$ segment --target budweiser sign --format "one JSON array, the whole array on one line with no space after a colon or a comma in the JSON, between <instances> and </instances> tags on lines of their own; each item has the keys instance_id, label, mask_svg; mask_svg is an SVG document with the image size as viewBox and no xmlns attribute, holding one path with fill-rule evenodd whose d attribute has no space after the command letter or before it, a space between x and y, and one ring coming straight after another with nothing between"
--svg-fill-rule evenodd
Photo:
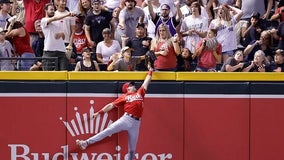
<instances>
[{"instance_id":1,"label":"budweiser sign","mask_svg":"<svg viewBox=\"0 0 284 160\"><path fill-rule=\"evenodd\" d=\"M113 155L109 153L84 153L84 152L80 154L78 153L70 153L68 149L68 145L62 146L61 145L62 151L63 152L59 152L52 155L48 153L36 153L31 151L29 146L28 145L20 144L11 144L7 146L9 146L11 150L11 160L20 160L18 159L27 160L63 160L61 159L68 160L127 160L127 153L124 157L120 152L121 148L120 146L116 146L115 150L119 153ZM148 153L141 155L138 152L136 155L136 159L147 160L168 160L172 159L172 154L170 153L162 153L157 155L153 153ZM21 151L21 153L18 152Z\"/></svg>"},{"instance_id":2,"label":"budweiser sign","mask_svg":"<svg viewBox=\"0 0 284 160\"><path fill-rule=\"evenodd\" d=\"M49 151L44 151L44 147L42 147L41 151L38 151L38 147L34 147L33 143L26 144L20 143L14 143L12 144L7 144L10 152L10 159L13 160L126 160L128 155L124 153L127 151L127 146L115 145L103 146L106 148L107 152L102 152L94 150L93 151L91 147L83 151L73 148L75 148L74 144L61 145L57 143L55 146L52 146L54 151L52 153ZM66 129L70 141L74 141L80 137L78 136L84 136L88 137L96 134L103 130L107 127L113 123L112 117L106 113L95 118L91 118L95 111L94 106L94 100L90 100L90 107L81 109L85 111L83 113L79 112L81 111L78 105L73 105L76 107L72 107L74 114L69 115L70 119L66 120L61 116L59 116L59 121L57 118L57 124L52 122L58 127L58 123L61 123L62 127ZM136 153L136 159L143 160L169 160L173 158L173 153L156 153L147 151L142 153ZM41 136L45 139L45 135L38 135Z\"/></svg>"}]
</instances>

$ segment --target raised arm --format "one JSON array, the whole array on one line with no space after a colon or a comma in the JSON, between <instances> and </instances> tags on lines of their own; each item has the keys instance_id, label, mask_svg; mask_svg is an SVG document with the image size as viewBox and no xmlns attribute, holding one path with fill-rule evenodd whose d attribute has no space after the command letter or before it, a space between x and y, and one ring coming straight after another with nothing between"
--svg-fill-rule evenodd
<instances>
[{"instance_id":1,"label":"raised arm","mask_svg":"<svg viewBox=\"0 0 284 160\"><path fill-rule=\"evenodd\" d=\"M95 113L94 113L92 118L96 118L99 114L105 113L111 110L115 107L113 103L112 102L107 104L101 109L101 110Z\"/></svg>"},{"instance_id":2,"label":"raised arm","mask_svg":"<svg viewBox=\"0 0 284 160\"><path fill-rule=\"evenodd\" d=\"M18 6L17 0L13 0L12 6L11 15L16 15L16 10Z\"/></svg>"},{"instance_id":3,"label":"raised arm","mask_svg":"<svg viewBox=\"0 0 284 160\"><path fill-rule=\"evenodd\" d=\"M142 86L146 91L150 82L151 82L153 69L151 67L149 63L148 66L149 70L147 75L142 85Z\"/></svg>"},{"instance_id":4,"label":"raised arm","mask_svg":"<svg viewBox=\"0 0 284 160\"><path fill-rule=\"evenodd\" d=\"M262 18L264 19L268 19L273 5L273 0L268 0L266 12L263 16Z\"/></svg>"},{"instance_id":5,"label":"raised arm","mask_svg":"<svg viewBox=\"0 0 284 160\"><path fill-rule=\"evenodd\" d=\"M242 0L236 0L236 1L235 5L239 8L241 8L242 4Z\"/></svg>"},{"instance_id":6,"label":"raised arm","mask_svg":"<svg viewBox=\"0 0 284 160\"><path fill-rule=\"evenodd\" d=\"M181 49L179 44L178 41L178 35L176 34L175 33L174 37L171 38L171 39L174 49L175 52L177 56L178 55L181 53Z\"/></svg>"},{"instance_id":7,"label":"raised arm","mask_svg":"<svg viewBox=\"0 0 284 160\"><path fill-rule=\"evenodd\" d=\"M66 17L70 16L74 16L74 14L70 12L66 12L68 13L62 15L56 16L54 16L48 19L47 24L48 24L54 21L60 20Z\"/></svg>"},{"instance_id":8,"label":"raised arm","mask_svg":"<svg viewBox=\"0 0 284 160\"><path fill-rule=\"evenodd\" d=\"M182 17L182 13L180 9L180 1L175 1L175 3L174 3L176 8L176 12L177 12L175 17L177 22L180 22Z\"/></svg>"},{"instance_id":9,"label":"raised arm","mask_svg":"<svg viewBox=\"0 0 284 160\"><path fill-rule=\"evenodd\" d=\"M232 6L230 6L231 11L232 10L236 21L237 21L238 23L241 18L243 14L243 11L242 10Z\"/></svg>"},{"instance_id":10,"label":"raised arm","mask_svg":"<svg viewBox=\"0 0 284 160\"><path fill-rule=\"evenodd\" d=\"M152 0L147 0L148 4L148 10L152 20L154 20L156 17L156 15L153 9Z\"/></svg>"}]
</instances>

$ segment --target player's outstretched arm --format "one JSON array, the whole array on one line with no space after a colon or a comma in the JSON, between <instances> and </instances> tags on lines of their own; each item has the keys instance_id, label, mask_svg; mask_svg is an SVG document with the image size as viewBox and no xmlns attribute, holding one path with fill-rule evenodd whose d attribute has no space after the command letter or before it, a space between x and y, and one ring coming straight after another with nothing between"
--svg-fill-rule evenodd
<instances>
[{"instance_id":1,"label":"player's outstretched arm","mask_svg":"<svg viewBox=\"0 0 284 160\"><path fill-rule=\"evenodd\" d=\"M153 68L149 67L148 66L149 70L148 73L142 85L142 88L143 86L146 91L147 89L149 84L152 78L152 76Z\"/></svg>"},{"instance_id":2,"label":"player's outstretched arm","mask_svg":"<svg viewBox=\"0 0 284 160\"><path fill-rule=\"evenodd\" d=\"M93 118L96 118L98 115L109 111L115 107L113 103L111 103L113 102L109 103L106 105L99 111L93 114Z\"/></svg>"}]
</instances>

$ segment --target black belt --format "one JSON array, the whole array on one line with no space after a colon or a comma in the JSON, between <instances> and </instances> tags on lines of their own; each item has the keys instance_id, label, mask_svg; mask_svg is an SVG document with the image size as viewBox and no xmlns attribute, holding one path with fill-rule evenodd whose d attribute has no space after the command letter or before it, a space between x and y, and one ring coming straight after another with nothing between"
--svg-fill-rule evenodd
<instances>
[{"instance_id":1,"label":"black belt","mask_svg":"<svg viewBox=\"0 0 284 160\"><path fill-rule=\"evenodd\" d=\"M136 117L134 115L127 113L125 114L136 120L140 121L141 119L142 118Z\"/></svg>"}]
</instances>

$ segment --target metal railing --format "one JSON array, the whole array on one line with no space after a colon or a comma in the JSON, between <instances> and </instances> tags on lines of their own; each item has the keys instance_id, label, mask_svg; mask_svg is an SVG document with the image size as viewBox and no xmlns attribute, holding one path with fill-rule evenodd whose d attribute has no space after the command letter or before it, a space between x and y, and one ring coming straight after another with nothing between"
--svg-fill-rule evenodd
<instances>
[{"instance_id":1,"label":"metal railing","mask_svg":"<svg viewBox=\"0 0 284 160\"><path fill-rule=\"evenodd\" d=\"M20 63L19 62L23 60L23 61L26 60L32 60L34 61L33 65L34 64L38 61L47 60L52 61L51 65L52 64L54 65L48 67L54 67L54 71L55 69L57 72L58 68L58 57L34 57L30 58L14 57L0 57L0 62L3 61L7 60L14 61L15 61L15 67L17 71L21 71L20 68L22 67L19 67ZM1 72L1 67L0 70Z\"/></svg>"}]
</instances>

